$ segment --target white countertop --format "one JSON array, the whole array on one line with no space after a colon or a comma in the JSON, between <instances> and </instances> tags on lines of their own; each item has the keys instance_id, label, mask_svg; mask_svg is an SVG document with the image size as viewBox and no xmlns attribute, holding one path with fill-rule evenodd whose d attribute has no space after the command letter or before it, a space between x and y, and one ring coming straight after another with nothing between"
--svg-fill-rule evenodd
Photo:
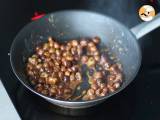
<instances>
[{"instance_id":1,"label":"white countertop","mask_svg":"<svg viewBox=\"0 0 160 120\"><path fill-rule=\"evenodd\" d=\"M0 120L20 120L20 118L17 112L12 103L12 102L9 97L0 79Z\"/></svg>"}]
</instances>

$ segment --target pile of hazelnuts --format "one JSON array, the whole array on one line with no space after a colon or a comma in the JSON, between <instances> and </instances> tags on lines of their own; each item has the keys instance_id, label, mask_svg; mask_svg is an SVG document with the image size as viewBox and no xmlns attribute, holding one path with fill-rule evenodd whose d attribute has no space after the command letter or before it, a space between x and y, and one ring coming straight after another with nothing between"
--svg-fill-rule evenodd
<instances>
[{"instance_id":1,"label":"pile of hazelnuts","mask_svg":"<svg viewBox=\"0 0 160 120\"><path fill-rule=\"evenodd\" d=\"M89 86L85 91L84 89L82 93L78 98L76 95L76 98L84 100L90 100L95 99L99 97L105 96L117 90L121 85L123 81L122 66L118 63L113 60L111 60L108 51L107 47L100 47L100 38L98 37L89 38L85 38L78 40L69 40L63 43L60 43L51 37L49 37L47 42L37 46L33 55L29 57L26 66L27 75L32 85L37 92L47 96L62 100L75 100L74 93L84 80L83 77L87 78L87 83L88 81ZM85 71L82 70L85 68Z\"/></svg>"}]
</instances>

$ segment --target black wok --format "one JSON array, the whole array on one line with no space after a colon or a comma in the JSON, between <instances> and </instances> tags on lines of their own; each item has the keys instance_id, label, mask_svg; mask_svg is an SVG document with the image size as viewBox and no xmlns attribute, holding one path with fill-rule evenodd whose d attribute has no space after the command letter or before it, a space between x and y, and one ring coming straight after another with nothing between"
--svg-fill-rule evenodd
<instances>
[{"instance_id":1,"label":"black wok","mask_svg":"<svg viewBox=\"0 0 160 120\"><path fill-rule=\"evenodd\" d=\"M10 54L10 60L12 68L15 74L22 84L30 90L35 94L54 104L62 107L73 108L85 108L90 107L102 102L113 95L119 92L127 86L133 80L137 73L140 67L141 61L141 51L138 44L137 39L138 39L147 33L160 26L160 17L159 15L153 20L149 22L145 22L133 28L131 31L127 28L117 21L107 16L102 15L97 13L82 11L76 10L78 11L65 11L57 12L49 14L42 18L36 21L30 23L23 28L18 34L14 40L11 47ZM86 101L69 101L57 100L53 98L48 97L38 93L32 88L27 77L25 73L25 64L27 59L33 52L37 44L47 41L48 36L52 36L62 42L70 39L74 39L84 37L90 37L99 36L102 40L102 44L106 44L110 51L117 56L121 63L123 67L125 78L124 82L120 88L115 92L107 96L99 98L94 100Z\"/></svg>"}]
</instances>

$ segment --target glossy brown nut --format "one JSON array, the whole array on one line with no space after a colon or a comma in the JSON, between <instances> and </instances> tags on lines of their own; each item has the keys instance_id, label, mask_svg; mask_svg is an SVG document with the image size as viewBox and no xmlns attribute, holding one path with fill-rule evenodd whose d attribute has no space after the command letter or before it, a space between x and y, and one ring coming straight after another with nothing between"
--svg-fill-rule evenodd
<instances>
[{"instance_id":1,"label":"glossy brown nut","mask_svg":"<svg viewBox=\"0 0 160 120\"><path fill-rule=\"evenodd\" d=\"M82 98L82 100L86 100L84 101L89 100L89 96L88 95L84 95Z\"/></svg>"},{"instance_id":2,"label":"glossy brown nut","mask_svg":"<svg viewBox=\"0 0 160 120\"><path fill-rule=\"evenodd\" d=\"M63 52L62 55L64 57L65 57L69 54L67 52Z\"/></svg>"},{"instance_id":3,"label":"glossy brown nut","mask_svg":"<svg viewBox=\"0 0 160 120\"><path fill-rule=\"evenodd\" d=\"M48 67L48 63L44 62L46 63L43 63L43 66L44 68Z\"/></svg>"},{"instance_id":4,"label":"glossy brown nut","mask_svg":"<svg viewBox=\"0 0 160 120\"><path fill-rule=\"evenodd\" d=\"M105 62L103 65L103 67L105 70L109 70L111 65L109 62Z\"/></svg>"},{"instance_id":5,"label":"glossy brown nut","mask_svg":"<svg viewBox=\"0 0 160 120\"><path fill-rule=\"evenodd\" d=\"M46 62L46 63L50 62L51 58L50 57L46 57L48 58L44 58L46 59L42 62Z\"/></svg>"},{"instance_id":6,"label":"glossy brown nut","mask_svg":"<svg viewBox=\"0 0 160 120\"><path fill-rule=\"evenodd\" d=\"M95 93L97 96L101 96L100 95L102 91L101 89L97 89Z\"/></svg>"},{"instance_id":7,"label":"glossy brown nut","mask_svg":"<svg viewBox=\"0 0 160 120\"><path fill-rule=\"evenodd\" d=\"M71 46L66 46L66 49L65 47L66 51L70 51L71 50Z\"/></svg>"},{"instance_id":8,"label":"glossy brown nut","mask_svg":"<svg viewBox=\"0 0 160 120\"><path fill-rule=\"evenodd\" d=\"M79 65L75 65L71 67L71 68L73 72L77 72L79 67L77 66Z\"/></svg>"},{"instance_id":9,"label":"glossy brown nut","mask_svg":"<svg viewBox=\"0 0 160 120\"><path fill-rule=\"evenodd\" d=\"M50 67L53 67L54 65L53 61L49 61L48 64Z\"/></svg>"},{"instance_id":10,"label":"glossy brown nut","mask_svg":"<svg viewBox=\"0 0 160 120\"><path fill-rule=\"evenodd\" d=\"M64 90L64 94L68 94L72 93L72 89L68 88L67 88L65 89Z\"/></svg>"},{"instance_id":11,"label":"glossy brown nut","mask_svg":"<svg viewBox=\"0 0 160 120\"><path fill-rule=\"evenodd\" d=\"M98 55L96 55L95 57L94 55L94 59L98 62L100 60L100 56Z\"/></svg>"},{"instance_id":12,"label":"glossy brown nut","mask_svg":"<svg viewBox=\"0 0 160 120\"><path fill-rule=\"evenodd\" d=\"M37 64L36 67L38 69L42 68L42 64Z\"/></svg>"},{"instance_id":13,"label":"glossy brown nut","mask_svg":"<svg viewBox=\"0 0 160 120\"><path fill-rule=\"evenodd\" d=\"M82 50L81 46L77 46L77 54L80 56L82 54Z\"/></svg>"},{"instance_id":14,"label":"glossy brown nut","mask_svg":"<svg viewBox=\"0 0 160 120\"><path fill-rule=\"evenodd\" d=\"M100 87L103 82L104 81L100 78L95 80L97 81L97 84L99 87Z\"/></svg>"},{"instance_id":15,"label":"glossy brown nut","mask_svg":"<svg viewBox=\"0 0 160 120\"><path fill-rule=\"evenodd\" d=\"M116 89L118 89L120 87L120 83L119 82L115 82L117 83L114 83L113 87Z\"/></svg>"},{"instance_id":16,"label":"glossy brown nut","mask_svg":"<svg viewBox=\"0 0 160 120\"><path fill-rule=\"evenodd\" d=\"M51 36L48 37L48 42L53 42L53 40Z\"/></svg>"},{"instance_id":17,"label":"glossy brown nut","mask_svg":"<svg viewBox=\"0 0 160 120\"><path fill-rule=\"evenodd\" d=\"M114 64L110 67L110 71L112 71L116 73L119 73L120 71L119 66L117 64Z\"/></svg>"},{"instance_id":18,"label":"glossy brown nut","mask_svg":"<svg viewBox=\"0 0 160 120\"><path fill-rule=\"evenodd\" d=\"M90 100L92 100L96 98L96 96L94 95L89 96L90 98Z\"/></svg>"},{"instance_id":19,"label":"glossy brown nut","mask_svg":"<svg viewBox=\"0 0 160 120\"><path fill-rule=\"evenodd\" d=\"M74 59L71 55L67 55L66 58L66 60L71 61Z\"/></svg>"},{"instance_id":20,"label":"glossy brown nut","mask_svg":"<svg viewBox=\"0 0 160 120\"><path fill-rule=\"evenodd\" d=\"M95 44L99 44L100 42L100 38L97 36L92 39L92 40Z\"/></svg>"},{"instance_id":21,"label":"glossy brown nut","mask_svg":"<svg viewBox=\"0 0 160 120\"><path fill-rule=\"evenodd\" d=\"M72 47L71 49L71 53L72 55L76 55L77 54L77 50L76 47Z\"/></svg>"},{"instance_id":22,"label":"glossy brown nut","mask_svg":"<svg viewBox=\"0 0 160 120\"><path fill-rule=\"evenodd\" d=\"M56 94L57 92L56 88L50 88L49 90L52 94Z\"/></svg>"},{"instance_id":23,"label":"glossy brown nut","mask_svg":"<svg viewBox=\"0 0 160 120\"><path fill-rule=\"evenodd\" d=\"M34 55L33 53L32 58L36 58L37 60L38 57L35 53Z\"/></svg>"},{"instance_id":24,"label":"glossy brown nut","mask_svg":"<svg viewBox=\"0 0 160 120\"><path fill-rule=\"evenodd\" d=\"M48 84L44 84L44 89L49 89L49 85Z\"/></svg>"},{"instance_id":25,"label":"glossy brown nut","mask_svg":"<svg viewBox=\"0 0 160 120\"><path fill-rule=\"evenodd\" d=\"M113 86L109 85L107 85L107 87L110 92L114 92L115 90L115 88Z\"/></svg>"},{"instance_id":26,"label":"glossy brown nut","mask_svg":"<svg viewBox=\"0 0 160 120\"><path fill-rule=\"evenodd\" d=\"M80 57L77 55L75 55L74 58L76 61L79 61Z\"/></svg>"},{"instance_id":27,"label":"glossy brown nut","mask_svg":"<svg viewBox=\"0 0 160 120\"><path fill-rule=\"evenodd\" d=\"M64 75L64 73L60 71L59 73L58 71L58 77L61 79L63 79Z\"/></svg>"},{"instance_id":28,"label":"glossy brown nut","mask_svg":"<svg viewBox=\"0 0 160 120\"><path fill-rule=\"evenodd\" d=\"M82 40L81 39L80 44L82 47L86 47L88 42L86 41L88 40Z\"/></svg>"},{"instance_id":29,"label":"glossy brown nut","mask_svg":"<svg viewBox=\"0 0 160 120\"><path fill-rule=\"evenodd\" d=\"M100 88L103 89L107 86L103 83L101 85L100 83Z\"/></svg>"},{"instance_id":30,"label":"glossy brown nut","mask_svg":"<svg viewBox=\"0 0 160 120\"><path fill-rule=\"evenodd\" d=\"M49 68L45 68L45 71L48 73L52 73L53 72L53 68L51 67L47 67Z\"/></svg>"},{"instance_id":31,"label":"glossy brown nut","mask_svg":"<svg viewBox=\"0 0 160 120\"><path fill-rule=\"evenodd\" d=\"M70 72L69 71L65 71L65 76L70 76Z\"/></svg>"},{"instance_id":32,"label":"glossy brown nut","mask_svg":"<svg viewBox=\"0 0 160 120\"><path fill-rule=\"evenodd\" d=\"M35 89L37 92L41 92L43 89L43 88L42 84L37 84L35 88Z\"/></svg>"},{"instance_id":33,"label":"glossy brown nut","mask_svg":"<svg viewBox=\"0 0 160 120\"><path fill-rule=\"evenodd\" d=\"M66 67L67 67L68 62L69 61L65 60L63 62L62 60L62 64Z\"/></svg>"},{"instance_id":34,"label":"glossy brown nut","mask_svg":"<svg viewBox=\"0 0 160 120\"><path fill-rule=\"evenodd\" d=\"M60 48L61 51L64 51L65 50L65 46L63 45L61 45Z\"/></svg>"},{"instance_id":35,"label":"glossy brown nut","mask_svg":"<svg viewBox=\"0 0 160 120\"><path fill-rule=\"evenodd\" d=\"M117 75L116 73L116 80L115 78L114 82L122 82L122 73L118 73Z\"/></svg>"},{"instance_id":36,"label":"glossy brown nut","mask_svg":"<svg viewBox=\"0 0 160 120\"><path fill-rule=\"evenodd\" d=\"M38 63L37 59L33 57L30 57L28 60L28 62L34 65Z\"/></svg>"},{"instance_id":37,"label":"glossy brown nut","mask_svg":"<svg viewBox=\"0 0 160 120\"><path fill-rule=\"evenodd\" d=\"M32 70L34 66L32 64L28 63L27 64L27 70Z\"/></svg>"},{"instance_id":38,"label":"glossy brown nut","mask_svg":"<svg viewBox=\"0 0 160 120\"><path fill-rule=\"evenodd\" d=\"M44 95L48 95L48 90L45 89L40 92Z\"/></svg>"},{"instance_id":39,"label":"glossy brown nut","mask_svg":"<svg viewBox=\"0 0 160 120\"><path fill-rule=\"evenodd\" d=\"M61 96L63 95L63 90L62 89L58 89L57 92L58 95Z\"/></svg>"},{"instance_id":40,"label":"glossy brown nut","mask_svg":"<svg viewBox=\"0 0 160 120\"><path fill-rule=\"evenodd\" d=\"M49 36L48 41L49 47L53 47L54 46L54 42L51 36L50 38Z\"/></svg>"},{"instance_id":41,"label":"glossy brown nut","mask_svg":"<svg viewBox=\"0 0 160 120\"><path fill-rule=\"evenodd\" d=\"M57 83L58 81L58 79L56 79L58 78L48 77L47 82L46 80L47 84L53 84L53 85Z\"/></svg>"},{"instance_id":42,"label":"glossy brown nut","mask_svg":"<svg viewBox=\"0 0 160 120\"><path fill-rule=\"evenodd\" d=\"M67 42L67 46L71 47L72 45L72 41L68 41L70 42Z\"/></svg>"},{"instance_id":43,"label":"glossy brown nut","mask_svg":"<svg viewBox=\"0 0 160 120\"><path fill-rule=\"evenodd\" d=\"M106 93L103 92L99 95L102 97L106 96Z\"/></svg>"},{"instance_id":44,"label":"glossy brown nut","mask_svg":"<svg viewBox=\"0 0 160 120\"><path fill-rule=\"evenodd\" d=\"M40 56L43 55L44 51L42 49L38 49L40 50L37 50L37 54Z\"/></svg>"},{"instance_id":45,"label":"glossy brown nut","mask_svg":"<svg viewBox=\"0 0 160 120\"><path fill-rule=\"evenodd\" d=\"M57 56L60 56L61 54L61 52L58 48L55 52Z\"/></svg>"},{"instance_id":46,"label":"glossy brown nut","mask_svg":"<svg viewBox=\"0 0 160 120\"><path fill-rule=\"evenodd\" d=\"M61 56L56 56L56 59L59 63L60 65L61 61Z\"/></svg>"},{"instance_id":47,"label":"glossy brown nut","mask_svg":"<svg viewBox=\"0 0 160 120\"><path fill-rule=\"evenodd\" d=\"M54 42L54 48L59 49L60 47L60 45L56 42Z\"/></svg>"},{"instance_id":48,"label":"glossy brown nut","mask_svg":"<svg viewBox=\"0 0 160 120\"><path fill-rule=\"evenodd\" d=\"M70 76L70 81L74 81L75 80L75 76L73 72Z\"/></svg>"},{"instance_id":49,"label":"glossy brown nut","mask_svg":"<svg viewBox=\"0 0 160 120\"><path fill-rule=\"evenodd\" d=\"M96 52L97 50L96 46L91 46L89 49L89 51L93 53L94 54L93 52Z\"/></svg>"},{"instance_id":50,"label":"glossy brown nut","mask_svg":"<svg viewBox=\"0 0 160 120\"><path fill-rule=\"evenodd\" d=\"M66 71L66 67L65 66L61 66L61 71L64 72Z\"/></svg>"},{"instance_id":51,"label":"glossy brown nut","mask_svg":"<svg viewBox=\"0 0 160 120\"><path fill-rule=\"evenodd\" d=\"M51 56L50 55L49 52L44 52L44 56L47 57Z\"/></svg>"},{"instance_id":52,"label":"glossy brown nut","mask_svg":"<svg viewBox=\"0 0 160 120\"><path fill-rule=\"evenodd\" d=\"M47 76L49 75L45 72L42 72L40 75L40 77L45 78L49 77Z\"/></svg>"},{"instance_id":53,"label":"glossy brown nut","mask_svg":"<svg viewBox=\"0 0 160 120\"><path fill-rule=\"evenodd\" d=\"M51 56L50 56L52 60L55 60L56 59L56 55L55 54L51 54Z\"/></svg>"},{"instance_id":54,"label":"glossy brown nut","mask_svg":"<svg viewBox=\"0 0 160 120\"><path fill-rule=\"evenodd\" d=\"M32 85L36 85L36 81L34 80L32 80L30 81Z\"/></svg>"},{"instance_id":55,"label":"glossy brown nut","mask_svg":"<svg viewBox=\"0 0 160 120\"><path fill-rule=\"evenodd\" d=\"M41 67L39 71L41 72L44 72L44 69L42 68Z\"/></svg>"},{"instance_id":56,"label":"glossy brown nut","mask_svg":"<svg viewBox=\"0 0 160 120\"><path fill-rule=\"evenodd\" d=\"M82 79L81 73L80 72L76 72L75 76L76 80L81 81Z\"/></svg>"},{"instance_id":57,"label":"glossy brown nut","mask_svg":"<svg viewBox=\"0 0 160 120\"><path fill-rule=\"evenodd\" d=\"M116 79L116 75L112 74L110 75L108 75L107 80L110 81L114 81Z\"/></svg>"},{"instance_id":58,"label":"glossy brown nut","mask_svg":"<svg viewBox=\"0 0 160 120\"><path fill-rule=\"evenodd\" d=\"M43 46L43 50L48 50L49 48L49 44L48 43L44 43Z\"/></svg>"},{"instance_id":59,"label":"glossy brown nut","mask_svg":"<svg viewBox=\"0 0 160 120\"><path fill-rule=\"evenodd\" d=\"M81 60L82 64L86 64L88 60L88 56L85 56L85 55L81 57Z\"/></svg>"},{"instance_id":60,"label":"glossy brown nut","mask_svg":"<svg viewBox=\"0 0 160 120\"><path fill-rule=\"evenodd\" d=\"M79 43L78 42L77 40L72 40L71 44L72 44L73 47L77 47Z\"/></svg>"},{"instance_id":61,"label":"glossy brown nut","mask_svg":"<svg viewBox=\"0 0 160 120\"><path fill-rule=\"evenodd\" d=\"M60 66L56 66L58 65L54 66L54 72L56 72L56 73L60 71Z\"/></svg>"},{"instance_id":62,"label":"glossy brown nut","mask_svg":"<svg viewBox=\"0 0 160 120\"><path fill-rule=\"evenodd\" d=\"M95 94L95 91L93 89L89 89L87 92L88 95L91 96Z\"/></svg>"},{"instance_id":63,"label":"glossy brown nut","mask_svg":"<svg viewBox=\"0 0 160 120\"><path fill-rule=\"evenodd\" d=\"M103 88L103 92L106 93L108 92L108 90L107 86Z\"/></svg>"},{"instance_id":64,"label":"glossy brown nut","mask_svg":"<svg viewBox=\"0 0 160 120\"><path fill-rule=\"evenodd\" d=\"M94 42L89 42L88 45L89 48L95 46Z\"/></svg>"},{"instance_id":65,"label":"glossy brown nut","mask_svg":"<svg viewBox=\"0 0 160 120\"><path fill-rule=\"evenodd\" d=\"M68 70L67 71L71 72L69 73L73 72L71 68L70 67L66 69Z\"/></svg>"},{"instance_id":66,"label":"glossy brown nut","mask_svg":"<svg viewBox=\"0 0 160 120\"><path fill-rule=\"evenodd\" d=\"M37 59L38 63L41 63L43 61L39 58Z\"/></svg>"},{"instance_id":67,"label":"glossy brown nut","mask_svg":"<svg viewBox=\"0 0 160 120\"><path fill-rule=\"evenodd\" d=\"M96 63L95 59L93 57L89 57L87 62L87 66L90 67L95 65Z\"/></svg>"},{"instance_id":68,"label":"glossy brown nut","mask_svg":"<svg viewBox=\"0 0 160 120\"><path fill-rule=\"evenodd\" d=\"M28 70L27 73L28 75L33 76L34 76L34 72L32 70Z\"/></svg>"},{"instance_id":69,"label":"glossy brown nut","mask_svg":"<svg viewBox=\"0 0 160 120\"><path fill-rule=\"evenodd\" d=\"M101 79L103 77L102 72L95 72L94 77L96 79Z\"/></svg>"},{"instance_id":70,"label":"glossy brown nut","mask_svg":"<svg viewBox=\"0 0 160 120\"><path fill-rule=\"evenodd\" d=\"M69 61L63 61L63 65L66 67L71 67L71 62Z\"/></svg>"},{"instance_id":71,"label":"glossy brown nut","mask_svg":"<svg viewBox=\"0 0 160 120\"><path fill-rule=\"evenodd\" d=\"M95 90L99 89L98 88L98 85L96 83L92 83L94 84L91 84L91 88Z\"/></svg>"}]
</instances>

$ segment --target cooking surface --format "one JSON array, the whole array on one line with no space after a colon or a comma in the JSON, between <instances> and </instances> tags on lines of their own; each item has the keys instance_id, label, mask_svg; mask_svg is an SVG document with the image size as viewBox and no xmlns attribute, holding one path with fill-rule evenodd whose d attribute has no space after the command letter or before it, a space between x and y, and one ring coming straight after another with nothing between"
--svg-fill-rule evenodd
<instances>
[{"instance_id":1,"label":"cooking surface","mask_svg":"<svg viewBox=\"0 0 160 120\"><path fill-rule=\"evenodd\" d=\"M94 120L103 119L118 120L116 119L131 120L159 120L160 118L159 110L160 106L160 95L158 92L160 89L159 85L160 83L160 57L158 53L160 50L160 42L158 37L160 33L160 29L156 30L142 38L140 41L142 47L143 55L143 59L141 69L138 75L134 81L125 89L121 92L107 100L103 103L92 109L88 110L78 111L78 113L87 114L82 116L75 117L71 117L58 114L53 110L62 111L68 114L77 114L76 112L68 109L58 109L45 101L39 97L34 95L29 91L22 86L13 74L10 67L9 58L8 54L10 46L15 36L21 28L31 20L31 17L36 10L48 13L51 12L64 9L84 9L88 10L95 11L111 16L123 23L130 28L137 24L141 22L136 12L141 5L148 2L144 0L118 0L114 3L113 0L95 0L95 2L92 0L82 0L74 1L70 2L65 0L61 1L56 0L52 1L47 0L41 1L38 3L34 0L23 0L23 2L19 0L10 1L6 0L0 4L0 10L1 14L0 25L1 40L0 49L1 50L0 75L3 83L22 119L27 120L51 120L49 119L61 120L65 119L82 120L92 119ZM157 9L158 5L156 6L153 4ZM115 13L112 11L116 11Z\"/></svg>"}]
</instances>

